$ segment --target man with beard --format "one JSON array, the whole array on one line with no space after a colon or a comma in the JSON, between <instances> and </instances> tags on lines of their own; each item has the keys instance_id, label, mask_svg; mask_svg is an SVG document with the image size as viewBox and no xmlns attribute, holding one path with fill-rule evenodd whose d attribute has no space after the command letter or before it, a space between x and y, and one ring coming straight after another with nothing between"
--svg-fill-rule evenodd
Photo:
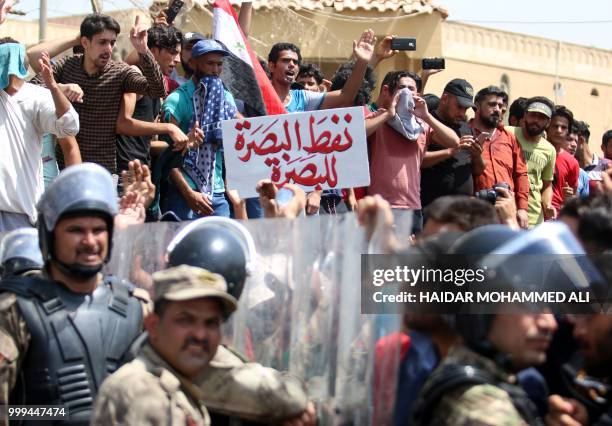
<instances>
[{"instance_id":1,"label":"man with beard","mask_svg":"<svg viewBox=\"0 0 612 426\"><path fill-rule=\"evenodd\" d=\"M160 69L147 45L147 31L139 27L140 18L136 17L135 24L130 33L130 41L138 53L142 75L125 63L112 61L111 57L120 29L119 25L112 17L95 13L87 16L81 24L79 40L84 49L84 54L65 57L53 64L54 77L58 83L73 83L79 85L83 92L82 102L75 101L69 96L80 119L80 130L76 137L83 161L100 164L112 173L116 173L116 124L123 93L131 92L156 98L165 97L163 78ZM42 77L38 75L30 81L35 84L44 84ZM63 169L63 157L58 155L58 162Z\"/></svg>"},{"instance_id":2,"label":"man with beard","mask_svg":"<svg viewBox=\"0 0 612 426\"><path fill-rule=\"evenodd\" d=\"M556 152L556 157L553 182L553 193L552 204L556 211L555 215L558 215L565 198L573 196L576 192L578 186L579 172L580 168L576 159L564 149L566 145L570 130L574 124L573 113L568 109L563 106L557 105L552 115L551 120L546 132L548 141L552 144Z\"/></svg>"},{"instance_id":3,"label":"man with beard","mask_svg":"<svg viewBox=\"0 0 612 426\"><path fill-rule=\"evenodd\" d=\"M540 223L545 219L551 220L556 218L556 211L552 205L553 191L552 184L556 154L554 147L543 137L543 133L549 127L555 104L547 98L538 96L529 99L526 104L526 108L522 126L513 128L514 134L521 146L526 163L529 180L529 193L528 208L529 226L532 227Z\"/></svg>"},{"instance_id":4,"label":"man with beard","mask_svg":"<svg viewBox=\"0 0 612 426\"><path fill-rule=\"evenodd\" d=\"M38 206L38 228L44 265L42 275L7 279L0 284L0 404L53 405L64 406L69 412L69 422L76 424L88 424L91 412L91 405L102 381L119 367L132 342L140 332L143 310L135 289L112 277L103 277L100 272L104 264L110 259L114 219L118 212L116 191L111 175L99 165L88 163L69 167L59 174L43 195Z\"/></svg>"},{"instance_id":5,"label":"man with beard","mask_svg":"<svg viewBox=\"0 0 612 426\"><path fill-rule=\"evenodd\" d=\"M557 325L554 315L544 306L514 304L510 310L508 304L499 304L491 307L487 314L473 312L469 313L441 315L449 329L462 339L454 341L446 357L426 381L415 404L413 425L542 425L536 406L518 383L517 375L521 370L543 364L547 357L547 350ZM529 289L533 278L530 273L523 275L519 272L509 274L504 265L492 265L487 263L492 255L503 253L510 255L504 259L512 260L511 246L526 250L538 249L555 254L555 247L550 250L542 245L543 238L534 234L513 231L499 225L490 225L475 229L460 237L453 243L449 253L468 255L466 262L472 267L487 267L496 273L490 275L487 284L492 288L499 286L519 292Z\"/></svg>"},{"instance_id":6,"label":"man with beard","mask_svg":"<svg viewBox=\"0 0 612 426\"><path fill-rule=\"evenodd\" d=\"M599 382L607 387L612 379L612 316L609 312L569 316L570 321L573 325L573 336L580 345L580 353L582 357L582 376L586 375L584 382ZM572 426L589 425L608 426L612 425L612 399L609 392L602 394L592 389L586 396L582 395L580 400L559 395L553 395L548 398L549 410L545 423L550 426ZM609 252L595 259L595 263L606 280L608 284L612 282L612 265ZM593 399L598 399L599 403L594 403Z\"/></svg>"},{"instance_id":7,"label":"man with beard","mask_svg":"<svg viewBox=\"0 0 612 426\"><path fill-rule=\"evenodd\" d=\"M306 90L292 90L291 86L297 78L302 60L300 48L291 43L278 43L273 46L268 55L268 64L271 74L271 83L284 106L287 112L291 113L352 106L355 98L364 80L368 65L374 54L375 37L372 30L365 30L359 40L354 42L353 55L355 62L350 76L341 90L337 90L326 92L317 92ZM306 214L310 215L319 213L322 191L318 190L308 194L306 209Z\"/></svg>"},{"instance_id":8,"label":"man with beard","mask_svg":"<svg viewBox=\"0 0 612 426\"><path fill-rule=\"evenodd\" d=\"M166 99L163 106L164 120L179 126L184 133L188 133L195 128L202 128L204 132L204 144L198 149L191 149L188 153L181 169L175 167L170 173L171 184L165 199L164 211L173 211L181 220L189 220L199 217L211 215L230 217L229 205L225 197L225 187L223 177L223 161L220 122L239 116L233 96L225 88L220 78L224 58L230 53L220 43L212 39L205 39L197 42L192 49L190 63L194 70L192 78L181 86ZM204 96L207 92L211 96Z\"/></svg>"},{"instance_id":9,"label":"man with beard","mask_svg":"<svg viewBox=\"0 0 612 426\"><path fill-rule=\"evenodd\" d=\"M482 147L475 141L471 130L466 123L466 112L468 108L474 107L473 98L474 91L470 83L462 79L453 79L446 85L438 106L431 114L443 124L455 131L460 140L459 146L455 148L446 148L438 143L434 137L425 154L421 167L421 203L424 208L437 198L447 195L472 195L474 190L473 176L479 176L485 168L482 156Z\"/></svg>"},{"instance_id":10,"label":"man with beard","mask_svg":"<svg viewBox=\"0 0 612 426\"><path fill-rule=\"evenodd\" d=\"M129 424L134 425L165 424L210 425L210 418L203 402L205 394L192 382L211 362L221 342L223 322L236 310L237 300L227 292L226 283L222 276L200 268L184 265L153 273L155 301L155 310L144 321L144 327L148 334L147 340L139 349L136 359L122 367L104 382L96 399L92 420L93 425L110 425Z\"/></svg>"},{"instance_id":11,"label":"man with beard","mask_svg":"<svg viewBox=\"0 0 612 426\"><path fill-rule=\"evenodd\" d=\"M157 119L161 106L161 99L138 95L134 93L124 93L116 127L117 133L117 165L119 171L128 170L128 162L137 159L149 167L151 163L151 154L157 155L167 147L166 141L152 141L152 136L166 134L172 139L174 150L183 150L189 141L188 136L183 133L178 126L170 123L158 123ZM180 60L181 50L182 33L174 27L157 24L147 30L147 44L160 68L164 78L166 93L171 93L178 87L178 83L171 79L170 75ZM138 56L135 51L125 61L129 63L138 62ZM136 67L137 72L141 70Z\"/></svg>"},{"instance_id":12,"label":"man with beard","mask_svg":"<svg viewBox=\"0 0 612 426\"><path fill-rule=\"evenodd\" d=\"M514 194L517 207L517 220L521 228L528 228L528 213L529 181L527 175L527 169L521 147L510 128L505 128L501 121L501 111L503 103L503 91L499 88L492 85L479 91L476 96L476 107L475 116L470 125L477 142L482 145L482 154L485 164L485 168L482 174L474 177L474 187L475 191L492 188L495 184L504 182L508 184L510 189Z\"/></svg>"}]
</instances>

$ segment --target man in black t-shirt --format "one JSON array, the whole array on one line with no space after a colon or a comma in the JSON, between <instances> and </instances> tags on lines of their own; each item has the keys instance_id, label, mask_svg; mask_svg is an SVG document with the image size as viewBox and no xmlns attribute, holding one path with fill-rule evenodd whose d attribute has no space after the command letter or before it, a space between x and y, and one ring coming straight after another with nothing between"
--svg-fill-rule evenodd
<instances>
[{"instance_id":1,"label":"man in black t-shirt","mask_svg":"<svg viewBox=\"0 0 612 426\"><path fill-rule=\"evenodd\" d=\"M474 92L470 83L462 79L453 79L445 87L437 109L431 113L437 119L448 127L452 128L461 139L460 144L457 148L449 149L436 143L435 138L428 148L421 167L421 201L423 208L440 196L451 195L473 195L473 174L479 175L484 169L484 163L481 156L482 148L473 138L471 130L467 125L465 116L467 109L474 106L473 99Z\"/></svg>"}]
</instances>

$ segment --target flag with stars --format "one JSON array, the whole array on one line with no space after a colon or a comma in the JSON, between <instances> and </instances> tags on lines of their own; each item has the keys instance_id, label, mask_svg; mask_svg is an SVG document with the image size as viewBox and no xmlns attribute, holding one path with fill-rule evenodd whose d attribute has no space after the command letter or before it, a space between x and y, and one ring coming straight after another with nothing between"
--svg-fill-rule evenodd
<instances>
[{"instance_id":1,"label":"flag with stars","mask_svg":"<svg viewBox=\"0 0 612 426\"><path fill-rule=\"evenodd\" d=\"M214 4L213 37L225 45L231 54L225 60L221 77L225 85L237 101L245 102L245 115L254 116L282 114L286 112L268 77L258 60L239 25L237 15L230 4L229 0L216 0Z\"/></svg>"}]
</instances>

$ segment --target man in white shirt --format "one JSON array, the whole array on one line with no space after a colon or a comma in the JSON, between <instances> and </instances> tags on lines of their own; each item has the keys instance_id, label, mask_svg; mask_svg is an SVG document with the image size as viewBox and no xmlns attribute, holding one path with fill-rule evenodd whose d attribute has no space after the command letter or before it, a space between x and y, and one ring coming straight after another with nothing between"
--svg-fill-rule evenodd
<instances>
[{"instance_id":1,"label":"man in white shirt","mask_svg":"<svg viewBox=\"0 0 612 426\"><path fill-rule=\"evenodd\" d=\"M0 158L0 232L34 225L37 219L36 204L44 189L41 156L43 134L51 133L59 137L75 136L79 130L78 115L62 92L54 79L48 54L39 61L47 88L29 84L24 79L26 75L25 48L17 42L9 38L0 39L0 109L0 141L3 145Z\"/></svg>"}]
</instances>

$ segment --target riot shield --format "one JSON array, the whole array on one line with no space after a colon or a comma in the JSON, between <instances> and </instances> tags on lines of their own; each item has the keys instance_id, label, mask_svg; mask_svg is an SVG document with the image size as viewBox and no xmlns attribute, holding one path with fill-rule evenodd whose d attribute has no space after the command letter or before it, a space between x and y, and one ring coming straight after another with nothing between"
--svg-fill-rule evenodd
<instances>
[{"instance_id":1,"label":"riot shield","mask_svg":"<svg viewBox=\"0 0 612 426\"><path fill-rule=\"evenodd\" d=\"M306 384L310 398L322 408L321 424L383 425L392 423L399 358L399 342L384 337L399 332L401 317L394 315L361 315L360 271L361 253L367 253L367 244L354 214L331 216L305 217L294 220L266 219L243 222L255 240L257 256L240 299L238 309L224 326L224 341L250 361L291 373ZM130 227L115 234L113 256L106 270L147 289L151 286L150 274L165 267L165 255L167 244L186 223L148 224ZM399 227L407 237L409 224L400 220Z\"/></svg>"}]
</instances>

